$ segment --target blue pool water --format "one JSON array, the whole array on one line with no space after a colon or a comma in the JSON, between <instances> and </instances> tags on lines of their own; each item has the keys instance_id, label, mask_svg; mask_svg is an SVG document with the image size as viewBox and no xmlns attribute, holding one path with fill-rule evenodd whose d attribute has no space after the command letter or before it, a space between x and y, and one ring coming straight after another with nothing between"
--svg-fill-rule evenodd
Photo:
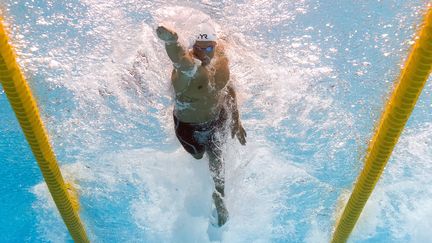
<instances>
[{"instance_id":1,"label":"blue pool water","mask_svg":"<svg viewBox=\"0 0 432 243\"><path fill-rule=\"evenodd\" d=\"M13 1L7 0L0 2L0 10L11 31L11 38L17 50L20 63L41 109L41 113L66 180L74 183L80 195L81 217L93 242L209 242L217 237L209 228L212 184L205 159L197 162L182 150L175 137L171 121L172 102L169 78L171 65L153 30L162 22L177 29L186 43L193 27L210 16L217 24L226 43L232 77L237 87L243 122L248 134L248 145L243 147L233 140L228 141L226 152L227 169L226 196L231 219L219 233L220 242L329 242L339 207L348 195L362 166L362 159L375 124L412 43L413 37L429 1L390 0L386 1L326 1L312 0L290 1L163 1L129 0ZM432 237L432 178L432 85L429 79L392 157L348 242L428 242ZM0 175L1 185L0 242L71 242L70 237L53 204L36 163L22 134L4 93L0 87Z\"/></svg>"}]
</instances>

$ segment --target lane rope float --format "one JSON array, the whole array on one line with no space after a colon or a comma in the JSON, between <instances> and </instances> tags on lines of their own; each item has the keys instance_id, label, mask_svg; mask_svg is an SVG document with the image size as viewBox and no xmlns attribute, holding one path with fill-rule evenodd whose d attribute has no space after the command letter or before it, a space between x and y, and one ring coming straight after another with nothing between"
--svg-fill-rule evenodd
<instances>
[{"instance_id":1,"label":"lane rope float","mask_svg":"<svg viewBox=\"0 0 432 243\"><path fill-rule=\"evenodd\" d=\"M32 94L18 63L12 47L9 43L6 31L3 24L3 21L0 16L0 80L9 101L22 129L34 155L54 201L59 211L62 218L75 242L89 242L83 225L80 219L78 210L79 204L75 189L69 183L65 183L59 168L56 157L50 144L48 135L41 119L36 102Z\"/></svg>"}]
</instances>

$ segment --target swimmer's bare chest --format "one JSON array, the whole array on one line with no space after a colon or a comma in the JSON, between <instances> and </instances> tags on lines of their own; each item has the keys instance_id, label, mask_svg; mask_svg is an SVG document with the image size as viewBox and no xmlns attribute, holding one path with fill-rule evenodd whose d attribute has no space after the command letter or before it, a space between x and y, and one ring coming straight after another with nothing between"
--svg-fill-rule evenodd
<instances>
[{"instance_id":1,"label":"swimmer's bare chest","mask_svg":"<svg viewBox=\"0 0 432 243\"><path fill-rule=\"evenodd\" d=\"M214 83L209 79L214 79L214 77L211 77L205 67L198 67L198 68L195 74L192 78L187 76L176 70L173 71L172 80L172 84L174 88L176 94L176 98L182 101L193 103L199 103L206 102L207 99L212 98L215 94L215 90Z\"/></svg>"},{"instance_id":2,"label":"swimmer's bare chest","mask_svg":"<svg viewBox=\"0 0 432 243\"><path fill-rule=\"evenodd\" d=\"M213 119L217 112L221 98L221 91L216 87L218 82L225 82L214 74L223 70L212 69L208 67L199 66L196 72L192 78L185 75L177 70L173 70L172 77L172 85L173 85L176 97L175 112L176 116L182 121L187 122L205 122Z\"/></svg>"}]
</instances>

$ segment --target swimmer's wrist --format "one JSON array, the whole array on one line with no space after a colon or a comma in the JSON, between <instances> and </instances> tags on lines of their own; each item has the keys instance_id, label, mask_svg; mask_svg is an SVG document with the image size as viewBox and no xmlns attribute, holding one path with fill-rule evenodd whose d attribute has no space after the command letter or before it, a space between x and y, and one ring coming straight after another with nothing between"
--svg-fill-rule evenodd
<instances>
[{"instance_id":1,"label":"swimmer's wrist","mask_svg":"<svg viewBox=\"0 0 432 243\"><path fill-rule=\"evenodd\" d=\"M178 42L178 36L176 32L172 32L174 33L171 33L171 37L167 40L165 40L165 44L168 45L177 44Z\"/></svg>"},{"instance_id":2,"label":"swimmer's wrist","mask_svg":"<svg viewBox=\"0 0 432 243\"><path fill-rule=\"evenodd\" d=\"M178 40L168 40L170 41L165 41L165 45L171 45L179 43L178 42Z\"/></svg>"}]
</instances>

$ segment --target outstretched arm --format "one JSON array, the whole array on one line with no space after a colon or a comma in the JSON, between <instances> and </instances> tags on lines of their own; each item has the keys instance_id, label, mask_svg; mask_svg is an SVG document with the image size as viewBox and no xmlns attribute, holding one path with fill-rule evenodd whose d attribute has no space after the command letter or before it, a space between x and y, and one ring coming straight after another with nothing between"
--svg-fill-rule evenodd
<instances>
[{"instance_id":1,"label":"outstretched arm","mask_svg":"<svg viewBox=\"0 0 432 243\"><path fill-rule=\"evenodd\" d=\"M185 49L178 41L178 36L176 32L167 28L163 26L159 26L156 31L159 38L165 42L165 48L167 53L169 57L173 63L176 69L178 69L181 71L187 71L194 68L195 64L191 56Z\"/></svg>"},{"instance_id":2,"label":"outstretched arm","mask_svg":"<svg viewBox=\"0 0 432 243\"><path fill-rule=\"evenodd\" d=\"M230 83L227 87L228 93L228 105L232 112L231 131L232 139L236 135L238 139L241 144L244 145L246 144L246 139L247 135L245 129L244 129L240 120L240 117L237 104L236 93L233 86Z\"/></svg>"}]
</instances>

